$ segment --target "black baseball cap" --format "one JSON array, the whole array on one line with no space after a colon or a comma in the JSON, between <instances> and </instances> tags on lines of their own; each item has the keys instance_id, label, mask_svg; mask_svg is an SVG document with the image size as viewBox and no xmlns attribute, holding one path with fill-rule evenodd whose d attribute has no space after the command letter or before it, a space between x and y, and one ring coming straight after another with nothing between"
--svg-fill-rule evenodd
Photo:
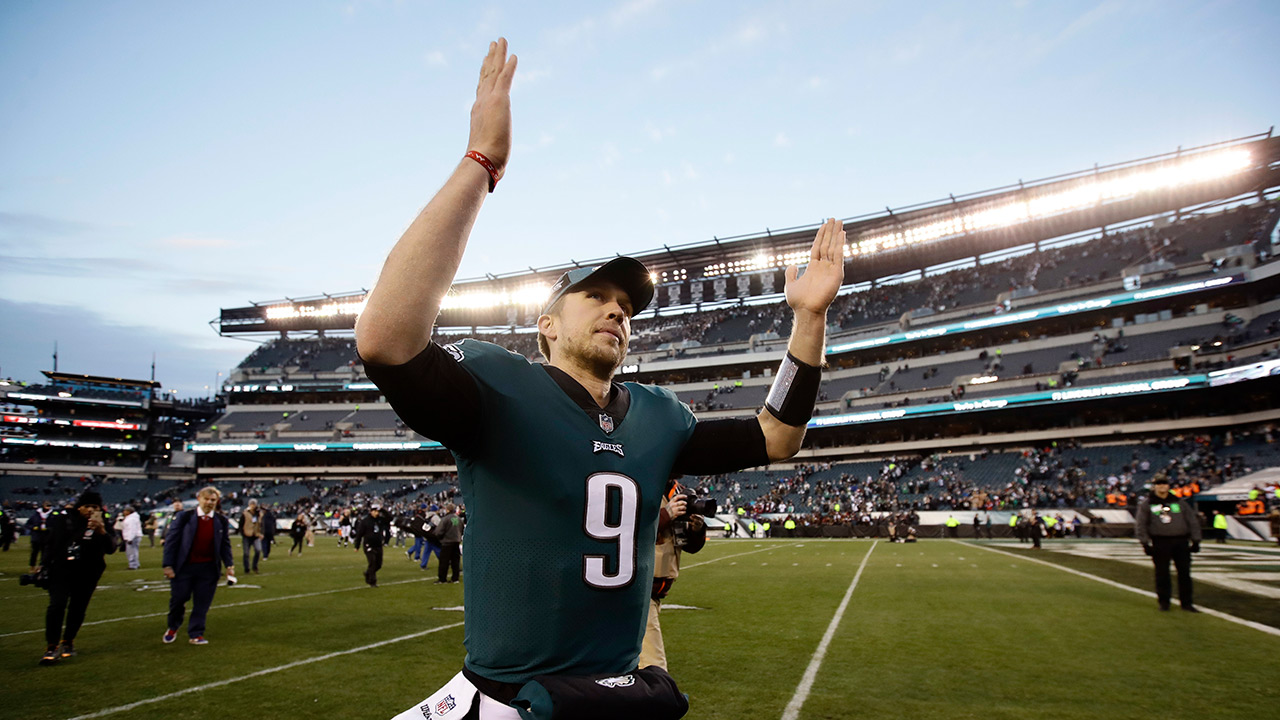
<instances>
[{"instance_id":1,"label":"black baseball cap","mask_svg":"<svg viewBox=\"0 0 1280 720\"><path fill-rule=\"evenodd\" d=\"M85 490L78 498L74 507L91 506L96 506L101 508L103 504L102 496L97 492L93 490Z\"/></svg>"},{"instance_id":2,"label":"black baseball cap","mask_svg":"<svg viewBox=\"0 0 1280 720\"><path fill-rule=\"evenodd\" d=\"M612 283L626 292L631 301L633 317L645 309L652 300L654 293L653 279L648 269L642 262L630 257L618 257L602 265L592 268L576 268L563 274L552 287L550 295L543 309L544 313L566 294L573 291L581 284L589 280L600 280Z\"/></svg>"}]
</instances>

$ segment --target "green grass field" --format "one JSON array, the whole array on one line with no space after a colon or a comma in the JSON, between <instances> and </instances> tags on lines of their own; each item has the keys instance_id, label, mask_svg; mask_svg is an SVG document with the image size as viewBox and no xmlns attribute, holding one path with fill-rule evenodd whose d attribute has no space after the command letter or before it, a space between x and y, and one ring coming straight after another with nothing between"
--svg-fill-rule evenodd
<instances>
[{"instance_id":1,"label":"green grass field","mask_svg":"<svg viewBox=\"0 0 1280 720\"><path fill-rule=\"evenodd\" d=\"M1266 718L1280 703L1280 637L1207 614L1159 613L1152 599L1064 571L1063 566L1148 590L1151 571L1139 565L1048 551L1037 553L1009 543L928 541L907 545L838 540L712 541L700 554L690 556L668 602L698 609L667 609L662 616L671 671L691 700L690 718L782 718L864 559L866 564L797 716L801 718L1225 718ZM430 694L458 671L463 655L460 612L461 585L433 585L435 565L425 574L390 547L377 590L362 586L363 556L324 537L297 559L278 546L258 576L242 576L239 587L219 589L209 616L207 647L160 643L169 593L159 570L160 548L142 548L143 571L125 571L123 554L113 555L76 644L80 654L53 667L38 667L47 595L17 582L27 557L25 542L0 557L0 659L3 681L0 718L389 718ZM1259 623L1280 627L1278 601L1198 582L1198 603ZM1257 554L1243 565L1255 573L1280 572L1280 556L1237 546L1206 546L1197 563L1224 552Z\"/></svg>"}]
</instances>

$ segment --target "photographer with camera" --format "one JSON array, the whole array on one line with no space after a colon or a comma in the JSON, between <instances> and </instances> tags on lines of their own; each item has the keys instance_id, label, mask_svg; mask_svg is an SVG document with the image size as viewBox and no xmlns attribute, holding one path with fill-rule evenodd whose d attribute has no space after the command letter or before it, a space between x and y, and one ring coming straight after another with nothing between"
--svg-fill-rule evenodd
<instances>
[{"instance_id":1,"label":"photographer with camera","mask_svg":"<svg viewBox=\"0 0 1280 720\"><path fill-rule=\"evenodd\" d=\"M46 613L46 636L47 650L40 660L40 665L51 665L75 654L74 640L84 620L87 607L105 567L104 556L115 552L116 546L113 535L108 531L102 508L102 497L94 490L86 490L79 497L73 510L56 510L50 513L46 521L46 534L42 547L41 564L36 568L34 583L49 590L50 600Z\"/></svg>"},{"instance_id":2,"label":"photographer with camera","mask_svg":"<svg viewBox=\"0 0 1280 720\"><path fill-rule=\"evenodd\" d=\"M655 665L666 671L667 665L659 618L662 601L669 592L679 572L680 557L683 552L697 553L704 547L706 540L706 526L702 516L714 516L717 502L710 498L700 498L691 490L671 479L661 504L655 552L654 577L647 623L638 664L639 669Z\"/></svg>"}]
</instances>

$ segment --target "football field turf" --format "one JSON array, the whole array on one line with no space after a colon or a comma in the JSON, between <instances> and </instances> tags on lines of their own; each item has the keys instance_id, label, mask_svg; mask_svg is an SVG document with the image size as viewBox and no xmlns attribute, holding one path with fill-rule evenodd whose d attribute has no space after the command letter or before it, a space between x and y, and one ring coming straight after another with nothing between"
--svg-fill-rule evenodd
<instances>
[{"instance_id":1,"label":"football field turf","mask_svg":"<svg viewBox=\"0 0 1280 720\"><path fill-rule=\"evenodd\" d=\"M1230 614L1238 623L1207 613L1157 612L1155 600L1121 586L1150 590L1150 573L1131 541L1052 541L1039 553L1006 541L927 541L911 544L848 540L712 540L700 554L687 556L662 618L671 672L691 699L690 718L1249 718L1266 717L1280 705L1280 602L1234 585L1197 582L1197 604ZM272 559L234 588L220 587L208 620L209 645L161 644L169 593L159 570L160 548L142 548L143 571L125 571L123 554L112 556L76 644L79 654L52 667L39 667L46 593L17 583L27 557L25 540L0 558L0 659L3 681L0 718L388 718L425 698L459 670L462 658L462 585L435 585L435 563L426 573L389 547L377 590L362 585L363 555L323 537L299 559L277 546ZM1259 546L1207 546L1195 562L1207 577L1216 561L1263 588L1279 589L1280 555Z\"/></svg>"}]
</instances>

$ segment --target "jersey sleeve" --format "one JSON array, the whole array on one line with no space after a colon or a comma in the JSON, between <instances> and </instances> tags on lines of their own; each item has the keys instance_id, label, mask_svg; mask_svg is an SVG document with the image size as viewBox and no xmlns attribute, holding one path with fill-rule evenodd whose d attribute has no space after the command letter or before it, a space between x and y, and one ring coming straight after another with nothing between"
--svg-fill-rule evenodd
<instances>
[{"instance_id":1,"label":"jersey sleeve","mask_svg":"<svg viewBox=\"0 0 1280 720\"><path fill-rule=\"evenodd\" d=\"M476 437L482 424L480 394L476 381L461 362L462 353L432 342L417 356L400 365L383 365L366 361L362 358L368 378L377 385L402 421L415 432L434 440L457 452L466 452Z\"/></svg>"},{"instance_id":2,"label":"jersey sleeve","mask_svg":"<svg viewBox=\"0 0 1280 720\"><path fill-rule=\"evenodd\" d=\"M720 419L695 422L692 432L673 466L673 475L711 475L731 472L769 464L765 438L758 420L753 417L744 419Z\"/></svg>"}]
</instances>

